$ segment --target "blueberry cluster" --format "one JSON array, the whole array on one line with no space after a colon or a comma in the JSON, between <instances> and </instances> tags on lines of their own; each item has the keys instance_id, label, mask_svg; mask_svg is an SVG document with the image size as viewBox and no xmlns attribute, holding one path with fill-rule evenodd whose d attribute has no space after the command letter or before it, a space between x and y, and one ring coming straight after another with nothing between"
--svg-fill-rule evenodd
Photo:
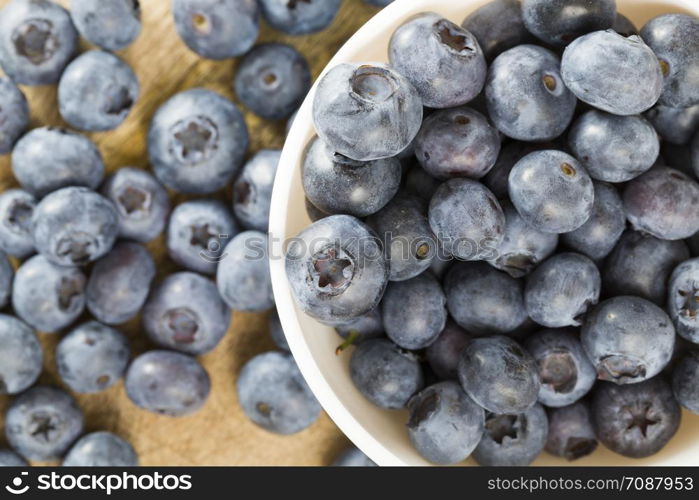
<instances>
[{"instance_id":1,"label":"blueberry cluster","mask_svg":"<svg viewBox=\"0 0 699 500\"><path fill-rule=\"evenodd\" d=\"M317 136L308 145L301 167L308 215L314 222L297 236L286 255L287 276L298 307L344 337L339 352L353 346L348 368L356 389L375 405L386 410L408 409L407 431L413 446L425 459L438 464L459 463L470 455L481 465L527 465L544 450L572 461L592 453L599 443L626 457L647 457L661 450L679 429L681 407L699 413L699 80L699 19L685 14L659 15L639 30L616 10L615 0L495 0L470 14L460 26L434 13L415 14L396 29L388 46L388 63L340 64L329 69L318 83L312 107ZM348 451L337 462L367 463L356 451Z\"/></svg>"}]
</instances>

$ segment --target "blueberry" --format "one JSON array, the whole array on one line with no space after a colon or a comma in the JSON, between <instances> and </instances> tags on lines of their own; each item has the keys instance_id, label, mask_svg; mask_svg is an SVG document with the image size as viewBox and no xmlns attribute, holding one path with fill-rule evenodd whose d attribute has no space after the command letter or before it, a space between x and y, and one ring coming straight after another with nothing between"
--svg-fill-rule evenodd
<instances>
[{"instance_id":1,"label":"blueberry","mask_svg":"<svg viewBox=\"0 0 699 500\"><path fill-rule=\"evenodd\" d=\"M550 409L548 413L549 423L549 431L545 449L554 456L561 457L569 461L577 460L593 453L596 449L598 444L592 423L591 412L587 403L581 401L568 406Z\"/></svg>"},{"instance_id":2,"label":"blueberry","mask_svg":"<svg viewBox=\"0 0 699 500\"><path fill-rule=\"evenodd\" d=\"M663 75L658 60L652 50L636 35L627 38L611 30L594 32L577 38L565 50L562 58L561 73L566 86L581 100L599 109L617 115L627 116L643 112L655 105L662 92L663 84Z\"/></svg>"},{"instance_id":3,"label":"blueberry","mask_svg":"<svg viewBox=\"0 0 699 500\"><path fill-rule=\"evenodd\" d=\"M211 351L220 341L228 330L231 314L226 305L220 298L214 282L198 274L189 272L179 272L169 276L156 287L148 298L142 312L143 327L150 340L160 346L194 355L198 355Z\"/></svg>"},{"instance_id":4,"label":"blueberry","mask_svg":"<svg viewBox=\"0 0 699 500\"><path fill-rule=\"evenodd\" d=\"M546 329L533 334L525 340L524 346L536 361L541 385L538 399L540 403L550 407L562 407L574 403L583 397L589 392L596 380L596 374L595 369L584 351L577 334L571 329Z\"/></svg>"},{"instance_id":5,"label":"blueberry","mask_svg":"<svg viewBox=\"0 0 699 500\"><path fill-rule=\"evenodd\" d=\"M589 308L598 302L601 288L601 278L598 268L589 258L579 254L569 252L555 255L544 262L528 277L524 293L524 299L528 314L535 321L544 326L552 328L571 326L580 326L583 319Z\"/></svg>"},{"instance_id":6,"label":"blueberry","mask_svg":"<svg viewBox=\"0 0 699 500\"><path fill-rule=\"evenodd\" d=\"M49 386L35 386L22 394L12 401L5 415L5 431L8 443L24 458L30 460L45 461L55 459L62 455L82 432L84 420L82 412L73 398L67 393L60 389Z\"/></svg>"},{"instance_id":7,"label":"blueberry","mask_svg":"<svg viewBox=\"0 0 699 500\"><path fill-rule=\"evenodd\" d=\"M389 278L389 266L384 257L382 245L370 228L351 216L335 215L324 218L305 229L290 243L286 256L286 271L296 303L305 313L321 321L332 323L348 322L376 308L383 295Z\"/></svg>"},{"instance_id":8,"label":"blueberry","mask_svg":"<svg viewBox=\"0 0 699 500\"><path fill-rule=\"evenodd\" d=\"M676 267L670 276L667 297L667 311L673 321L678 335L694 343L699 345L699 318L697 318L697 309L699 305L699 263L699 259L694 258L683 262Z\"/></svg>"},{"instance_id":9,"label":"blueberry","mask_svg":"<svg viewBox=\"0 0 699 500\"><path fill-rule=\"evenodd\" d=\"M453 320L448 320L445 327L434 342L425 350L425 357L430 367L440 379L447 380L458 380L458 366L461 356L461 352L464 348L472 336L460 327Z\"/></svg>"},{"instance_id":10,"label":"blueberry","mask_svg":"<svg viewBox=\"0 0 699 500\"><path fill-rule=\"evenodd\" d=\"M367 218L367 223L382 240L387 259L390 261L390 272L389 281L401 281L413 278L423 272L430 267L435 258L439 258L438 243L436 238L432 232L424 209L419 200L411 196L398 195L386 206L375 214Z\"/></svg>"},{"instance_id":11,"label":"blueberry","mask_svg":"<svg viewBox=\"0 0 699 500\"><path fill-rule=\"evenodd\" d=\"M249 141L247 128L241 113L231 101L212 91L200 88L195 88L176 94L161 106L153 117L148 134L148 151L155 175L168 187L180 192L192 194L204 194L219 190L229 183L242 165Z\"/></svg>"},{"instance_id":12,"label":"blueberry","mask_svg":"<svg viewBox=\"0 0 699 500\"><path fill-rule=\"evenodd\" d=\"M422 122L423 110L422 103L417 91L407 79L388 66L382 64L368 65L343 63L332 68L318 81L313 104L313 118L318 135L327 143L329 148L354 160L365 161L395 156L409 146L419 131Z\"/></svg>"},{"instance_id":13,"label":"blueberry","mask_svg":"<svg viewBox=\"0 0 699 500\"><path fill-rule=\"evenodd\" d=\"M522 13L523 21L527 29L538 38L548 44L560 47L565 46L577 38L590 32L612 28L616 18L616 0L522 0Z\"/></svg>"},{"instance_id":14,"label":"blueberry","mask_svg":"<svg viewBox=\"0 0 699 500\"><path fill-rule=\"evenodd\" d=\"M14 275L14 271L12 266L6 255L0 249L0 308L5 307L10 300L11 294L12 283Z\"/></svg>"},{"instance_id":15,"label":"blueberry","mask_svg":"<svg viewBox=\"0 0 699 500\"><path fill-rule=\"evenodd\" d=\"M25 191L18 189L10 189L0 193L0 251L18 258L24 258L34 252L33 239L31 233L31 218L37 202L34 197Z\"/></svg>"},{"instance_id":16,"label":"blueberry","mask_svg":"<svg viewBox=\"0 0 699 500\"><path fill-rule=\"evenodd\" d=\"M115 129L125 120L139 96L140 88L136 75L127 63L109 52L98 50L94 50L83 53L68 65L61 77L58 89L58 102L60 113L64 120L74 128L87 131L105 131Z\"/></svg>"},{"instance_id":17,"label":"blueberry","mask_svg":"<svg viewBox=\"0 0 699 500\"><path fill-rule=\"evenodd\" d=\"M508 185L510 197L514 206L527 223L539 231L549 233L566 233L579 228L589 219L593 211L594 195L594 187L589 175L577 160L564 152L552 150L545 150L529 154L516 163L509 176Z\"/></svg>"},{"instance_id":18,"label":"blueberry","mask_svg":"<svg viewBox=\"0 0 699 500\"><path fill-rule=\"evenodd\" d=\"M641 30L641 36L658 58L665 80L663 92L659 102L664 105L676 108L693 106L699 104L699 35L699 19L690 15L680 14L664 14L651 19Z\"/></svg>"},{"instance_id":19,"label":"blueberry","mask_svg":"<svg viewBox=\"0 0 699 500\"><path fill-rule=\"evenodd\" d=\"M457 382L445 381L427 387L410 399L408 406L410 413L408 424L408 431L411 442L421 456L435 464L454 464L465 460L477 446L483 433L484 425L484 411L467 395L462 390Z\"/></svg>"},{"instance_id":20,"label":"blueberry","mask_svg":"<svg viewBox=\"0 0 699 500\"><path fill-rule=\"evenodd\" d=\"M612 185L601 182L593 182L594 192L594 198L592 213L587 221L577 229L571 232L561 235L561 241L567 246L575 251L585 255L595 261L601 260L611 252L624 231L626 224L626 218L621 198L617 191Z\"/></svg>"},{"instance_id":21,"label":"blueberry","mask_svg":"<svg viewBox=\"0 0 699 500\"><path fill-rule=\"evenodd\" d=\"M23 189L35 196L40 197L63 187L72 186L83 186L95 189L102 181L104 173L104 166L101 155L95 144L86 137L60 128L43 127L34 129L21 138L16 144L12 157L12 170Z\"/></svg>"},{"instance_id":22,"label":"blueberry","mask_svg":"<svg viewBox=\"0 0 699 500\"><path fill-rule=\"evenodd\" d=\"M280 43L266 43L257 46L247 53L238 66L234 81L234 89L243 104L257 115L263 118L273 120L279 120L287 118L300 106L311 87L311 73L307 62L303 55L291 46Z\"/></svg>"},{"instance_id":23,"label":"blueberry","mask_svg":"<svg viewBox=\"0 0 699 500\"><path fill-rule=\"evenodd\" d=\"M231 309L248 312L257 312L266 310L274 307L274 299L268 257L268 248L269 244L267 234L257 231L245 231L234 237L225 248L217 269L216 280L219 292L224 301Z\"/></svg>"},{"instance_id":24,"label":"blueberry","mask_svg":"<svg viewBox=\"0 0 699 500\"><path fill-rule=\"evenodd\" d=\"M675 342L675 330L668 315L656 305L642 298L629 296L618 296L602 302L589 313L581 331L581 341L596 370L599 379L613 382L620 385L637 383L649 379L659 373L671 359Z\"/></svg>"},{"instance_id":25,"label":"blueberry","mask_svg":"<svg viewBox=\"0 0 699 500\"><path fill-rule=\"evenodd\" d=\"M389 283L381 305L383 321L387 336L400 347L411 350L423 349L434 342L445 326L447 317L446 304L446 298L438 281L430 274L424 273L409 280Z\"/></svg>"},{"instance_id":26,"label":"blueberry","mask_svg":"<svg viewBox=\"0 0 699 500\"><path fill-rule=\"evenodd\" d=\"M342 213L362 217L375 213L387 204L398 191L401 180L401 164L396 158L388 158L371 161L356 161L333 151L322 139L316 137L308 144L302 164L302 178L305 193L310 202L322 211L332 214Z\"/></svg>"},{"instance_id":27,"label":"blueberry","mask_svg":"<svg viewBox=\"0 0 699 500\"><path fill-rule=\"evenodd\" d=\"M281 324L278 313L275 308L270 314L268 318L268 325L271 337L273 341L279 349L286 352L290 352L290 348Z\"/></svg>"},{"instance_id":28,"label":"blueberry","mask_svg":"<svg viewBox=\"0 0 699 500\"><path fill-rule=\"evenodd\" d=\"M15 143L24 132L29 125L29 109L27 101L21 90L9 79L0 77L0 156L11 151Z\"/></svg>"},{"instance_id":29,"label":"blueberry","mask_svg":"<svg viewBox=\"0 0 699 500\"><path fill-rule=\"evenodd\" d=\"M508 180L510 172L516 163L528 154L541 149L537 144L517 141L512 141L504 143L497 160L495 164L492 168L481 180L492 192L499 201L508 198Z\"/></svg>"},{"instance_id":30,"label":"blueberry","mask_svg":"<svg viewBox=\"0 0 699 500\"><path fill-rule=\"evenodd\" d=\"M275 29L291 35L303 35L322 31L331 24L340 8L341 0L260 0L260 7L267 22Z\"/></svg>"},{"instance_id":31,"label":"blueberry","mask_svg":"<svg viewBox=\"0 0 699 500\"><path fill-rule=\"evenodd\" d=\"M128 369L125 379L125 389L130 400L140 408L161 415L176 417L189 415L201 409L209 396L211 385L209 377L206 371L196 359L187 355L175 352L163 350L145 352L133 360Z\"/></svg>"},{"instance_id":32,"label":"blueberry","mask_svg":"<svg viewBox=\"0 0 699 500\"><path fill-rule=\"evenodd\" d=\"M118 215L112 202L100 195L86 188L80 187L67 187L49 194L37 205L32 217L32 230L34 245L38 252L55 264L66 266L76 266L85 265L102 257L110 251L118 235Z\"/></svg>"},{"instance_id":33,"label":"blueberry","mask_svg":"<svg viewBox=\"0 0 699 500\"><path fill-rule=\"evenodd\" d=\"M70 6L72 19L76 28L85 39L106 50L115 51L124 49L136 40L141 30L141 10L139 0L71 0Z\"/></svg>"},{"instance_id":34,"label":"blueberry","mask_svg":"<svg viewBox=\"0 0 699 500\"><path fill-rule=\"evenodd\" d=\"M332 463L332 466L337 467L368 467L377 466L377 464L372 461L360 450L356 447L352 446L339 454Z\"/></svg>"},{"instance_id":35,"label":"blueberry","mask_svg":"<svg viewBox=\"0 0 699 500\"><path fill-rule=\"evenodd\" d=\"M610 182L624 182L634 178L651 168L658 158L660 150L659 138L652 125L643 116L617 116L593 109L579 117L572 126L569 136L569 143L571 150L593 179Z\"/></svg>"},{"instance_id":36,"label":"blueberry","mask_svg":"<svg viewBox=\"0 0 699 500\"><path fill-rule=\"evenodd\" d=\"M525 412L535 404L540 390L540 384L536 361L516 342L508 337L498 335L472 339L462 352L458 368L459 380L464 389L480 406L493 413L515 415Z\"/></svg>"},{"instance_id":37,"label":"blueberry","mask_svg":"<svg viewBox=\"0 0 699 500\"><path fill-rule=\"evenodd\" d=\"M663 306L667 297L667 287L668 279L674 268L683 261L689 258L689 252L686 244L682 241L671 241L661 240L652 236L629 230L622 235L614 249L606 260L602 274L603 278L603 290L608 296L625 295L633 295L641 297Z\"/></svg>"},{"instance_id":38,"label":"blueberry","mask_svg":"<svg viewBox=\"0 0 699 500\"><path fill-rule=\"evenodd\" d=\"M658 104L645 113L646 118L650 121L654 128L664 141L678 145L686 144L690 142L695 131L699 129L699 104L690 107L682 108L674 108L665 106Z\"/></svg>"},{"instance_id":39,"label":"blueberry","mask_svg":"<svg viewBox=\"0 0 699 500\"><path fill-rule=\"evenodd\" d=\"M258 3L254 0L173 0L172 8L177 32L187 46L193 51L201 56L209 59L222 60L245 54L254 44L259 34L259 10Z\"/></svg>"},{"instance_id":40,"label":"blueberry","mask_svg":"<svg viewBox=\"0 0 699 500\"><path fill-rule=\"evenodd\" d=\"M486 413L485 430L482 439L472 455L481 466L525 466L535 460L544 449L548 434L548 421L546 413L541 405L537 404L525 412L515 415L502 415Z\"/></svg>"},{"instance_id":41,"label":"blueberry","mask_svg":"<svg viewBox=\"0 0 699 500\"><path fill-rule=\"evenodd\" d=\"M394 1L395 0L364 0L365 3L378 7L385 7Z\"/></svg>"},{"instance_id":42,"label":"blueberry","mask_svg":"<svg viewBox=\"0 0 699 500\"><path fill-rule=\"evenodd\" d=\"M516 46L532 42L533 38L524 25L520 0L494 0L477 9L464 19L461 25L475 36L487 59L492 60L501 53Z\"/></svg>"},{"instance_id":43,"label":"blueberry","mask_svg":"<svg viewBox=\"0 0 699 500\"><path fill-rule=\"evenodd\" d=\"M132 446L122 438L110 432L101 431L88 434L79 439L70 449L63 461L63 466L76 467L133 467L138 466L138 457Z\"/></svg>"},{"instance_id":44,"label":"blueberry","mask_svg":"<svg viewBox=\"0 0 699 500\"><path fill-rule=\"evenodd\" d=\"M505 217L502 208L491 192L481 184L475 181L466 179L451 179L438 188L430 202L428 216L431 229L447 252L457 258L465 260L480 260L493 254L493 250L498 247L504 237Z\"/></svg>"},{"instance_id":45,"label":"blueberry","mask_svg":"<svg viewBox=\"0 0 699 500\"><path fill-rule=\"evenodd\" d=\"M70 15L64 8L53 2L46 0L14 0L5 5L0 16L0 65L6 74L18 84L31 85L44 85L54 83L58 81L64 69L75 53L78 41L78 35L72 23Z\"/></svg>"},{"instance_id":46,"label":"blueberry","mask_svg":"<svg viewBox=\"0 0 699 500\"><path fill-rule=\"evenodd\" d=\"M305 204L306 212L311 222L316 222L319 220L331 215L321 210L310 202L306 196L305 199Z\"/></svg>"},{"instance_id":47,"label":"blueberry","mask_svg":"<svg viewBox=\"0 0 699 500\"><path fill-rule=\"evenodd\" d=\"M36 334L27 324L11 316L0 314L0 394L17 394L32 386L42 372L43 352Z\"/></svg>"},{"instance_id":48,"label":"blueberry","mask_svg":"<svg viewBox=\"0 0 699 500\"><path fill-rule=\"evenodd\" d=\"M0 467L27 467L28 463L22 458L13 451L8 449L0 449Z\"/></svg>"},{"instance_id":49,"label":"blueberry","mask_svg":"<svg viewBox=\"0 0 699 500\"><path fill-rule=\"evenodd\" d=\"M420 165L413 165L405 173L405 191L410 194L418 198L423 202L428 203L442 182L428 174Z\"/></svg>"},{"instance_id":50,"label":"blueberry","mask_svg":"<svg viewBox=\"0 0 699 500\"><path fill-rule=\"evenodd\" d=\"M117 210L120 237L145 243L152 240L162 232L167 222L170 211L170 201L166 189L147 171L129 167L125 167L117 170L106 179L100 190L101 194L113 202Z\"/></svg>"},{"instance_id":51,"label":"blueberry","mask_svg":"<svg viewBox=\"0 0 699 500\"><path fill-rule=\"evenodd\" d=\"M207 274L212 274L216 272L217 264L221 259L223 246L239 232L238 227L230 210L220 201L211 199L198 199L184 202L176 206L171 213L166 234L166 246L169 254L173 261L187 269Z\"/></svg>"},{"instance_id":52,"label":"blueberry","mask_svg":"<svg viewBox=\"0 0 699 500\"><path fill-rule=\"evenodd\" d=\"M510 202L501 202L502 207L505 214L505 232L503 240L497 248L495 257L487 261L495 268L506 272L514 278L519 278L528 274L541 262L550 256L556 249L559 238L557 234L545 233L537 230L528 225L515 209Z\"/></svg>"},{"instance_id":53,"label":"blueberry","mask_svg":"<svg viewBox=\"0 0 699 500\"><path fill-rule=\"evenodd\" d=\"M633 35L638 35L639 33L637 28L632 21L625 16L620 13L616 13L616 18L612 27L614 31L625 37L629 37Z\"/></svg>"},{"instance_id":54,"label":"blueberry","mask_svg":"<svg viewBox=\"0 0 699 500\"><path fill-rule=\"evenodd\" d=\"M367 313L347 323L340 324L335 326L336 333L346 340L338 349L341 351L350 345L356 345L364 341L375 338L383 337L385 332L380 307L376 307Z\"/></svg>"},{"instance_id":55,"label":"blueberry","mask_svg":"<svg viewBox=\"0 0 699 500\"><path fill-rule=\"evenodd\" d=\"M560 60L552 51L533 45L520 45L504 52L495 59L489 69L485 90L489 115L495 126L504 134L512 138L525 141L542 141L554 139L563 133L572 120L576 105L576 98L563 83L560 71Z\"/></svg>"},{"instance_id":56,"label":"blueberry","mask_svg":"<svg viewBox=\"0 0 699 500\"><path fill-rule=\"evenodd\" d=\"M245 165L233 186L233 210L237 218L245 228L263 231L267 231L269 223L269 217L273 185L277 168L281 154L281 150L261 150L254 155Z\"/></svg>"},{"instance_id":57,"label":"blueberry","mask_svg":"<svg viewBox=\"0 0 699 500\"><path fill-rule=\"evenodd\" d=\"M293 358L290 354L275 352L267 352L254 357L243 366L236 382L238 400L245 414L257 425L271 432L284 435L294 434L312 425L319 417L321 408L304 379Z\"/></svg>"},{"instance_id":58,"label":"blueberry","mask_svg":"<svg viewBox=\"0 0 699 500\"><path fill-rule=\"evenodd\" d=\"M673 371L672 385L675 398L679 404L694 414L699 414L699 387L696 382L699 378L699 353L696 351L689 351L676 366Z\"/></svg>"},{"instance_id":59,"label":"blueberry","mask_svg":"<svg viewBox=\"0 0 699 500\"><path fill-rule=\"evenodd\" d=\"M699 127L690 147L690 163L693 171L695 175L699 174Z\"/></svg>"},{"instance_id":60,"label":"blueberry","mask_svg":"<svg viewBox=\"0 0 699 500\"><path fill-rule=\"evenodd\" d=\"M468 107L460 107L434 112L426 118L415 141L415 154L422 167L432 176L439 179L447 179L453 177L466 177L478 179L484 176L495 164L500 151L500 137L498 131L490 125L488 121L482 114Z\"/></svg>"},{"instance_id":61,"label":"blueberry","mask_svg":"<svg viewBox=\"0 0 699 500\"><path fill-rule=\"evenodd\" d=\"M474 99L481 92L486 78L487 68L483 52L477 40L470 32L435 13L425 12L411 17L395 30L390 40L388 51L391 66L408 78L418 92L425 106L433 108L448 108L463 105Z\"/></svg>"},{"instance_id":62,"label":"blueberry","mask_svg":"<svg viewBox=\"0 0 699 500\"><path fill-rule=\"evenodd\" d=\"M635 229L645 232L662 239L673 240L688 238L699 230L699 184L688 176L677 170L667 167L655 167L627 184L623 194L623 201L628 220Z\"/></svg>"},{"instance_id":63,"label":"blueberry","mask_svg":"<svg viewBox=\"0 0 699 500\"><path fill-rule=\"evenodd\" d=\"M593 397L591 407L592 418L598 439L610 450L631 458L641 458L653 455L662 449L674 435L679 427L681 415L678 403L674 400L671 388L663 379L657 377L640 383L620 386L612 383L602 383L598 385Z\"/></svg>"},{"instance_id":64,"label":"blueberry","mask_svg":"<svg viewBox=\"0 0 699 500\"><path fill-rule=\"evenodd\" d=\"M355 349L350 360L350 374L355 387L372 403L384 409L400 409L405 407L412 396L423 388L424 382L423 372L419 362L414 354L404 351L390 341L383 339L372 339L362 343Z\"/></svg>"},{"instance_id":65,"label":"blueberry","mask_svg":"<svg viewBox=\"0 0 699 500\"><path fill-rule=\"evenodd\" d=\"M15 311L23 320L38 330L51 333L56 332L73 323L83 312L85 305L85 296L86 276L77 268L61 267L53 264L43 256L37 255L24 262L17 271L13 285L12 296L12 304Z\"/></svg>"},{"instance_id":66,"label":"blueberry","mask_svg":"<svg viewBox=\"0 0 699 500\"><path fill-rule=\"evenodd\" d=\"M522 324L527 317L523 296L523 286L522 282L481 262L458 262L451 267L444 278L444 288L450 315L458 324L470 332L477 334L507 333L514 330Z\"/></svg>"}]
</instances>

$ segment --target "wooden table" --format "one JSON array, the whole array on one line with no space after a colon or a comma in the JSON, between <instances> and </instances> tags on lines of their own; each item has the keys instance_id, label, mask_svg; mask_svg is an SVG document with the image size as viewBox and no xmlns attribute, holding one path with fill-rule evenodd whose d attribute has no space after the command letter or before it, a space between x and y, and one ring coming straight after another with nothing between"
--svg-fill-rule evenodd
<instances>
[{"instance_id":1,"label":"wooden table","mask_svg":"<svg viewBox=\"0 0 699 500\"><path fill-rule=\"evenodd\" d=\"M327 465L337 453L349 444L325 414L310 428L294 436L281 437L262 430L247 420L237 404L234 383L242 364L258 353L274 348L268 334L265 314L235 313L227 335L215 351L200 358L212 378L212 393L204 408L193 416L180 418L158 416L138 409L127 399L122 382L101 394L76 396L86 416L86 431L109 430L121 435L134 445L144 465ZM143 29L138 41L119 54L137 71L141 86L141 97L124 124L113 132L89 134L101 149L108 172L127 165L147 168L146 134L150 119L158 106L178 91L201 86L217 91L236 101L231 85L237 60L218 62L204 60L188 50L176 33L170 10L170 0L141 0L143 15ZM329 29L313 36L290 37L263 26L259 42L279 41L293 45L305 55L316 77L340 46L377 11L360 0L344 0L341 11ZM46 125L65 126L57 110L55 86L22 88L30 102L33 127ZM246 111L245 118L251 134L250 154L262 148L282 148L286 123L265 121ZM40 334L45 351L45 371L39 382L61 385L55 369L54 350L60 335ZM147 245L158 263L159 278L177 269L165 253L162 237ZM137 319L124 326L123 331L129 336L134 352L139 353L149 348ZM0 155L0 192L17 185L10 168L10 158ZM0 399L0 413L4 414L9 398L2 395ZM217 196L230 204L229 190ZM172 201L187 199L179 194ZM0 0L0 8L10 1ZM80 50L91 48L84 42ZM69 0L58 0L66 6ZM5 446L1 435L0 446Z\"/></svg>"}]
</instances>

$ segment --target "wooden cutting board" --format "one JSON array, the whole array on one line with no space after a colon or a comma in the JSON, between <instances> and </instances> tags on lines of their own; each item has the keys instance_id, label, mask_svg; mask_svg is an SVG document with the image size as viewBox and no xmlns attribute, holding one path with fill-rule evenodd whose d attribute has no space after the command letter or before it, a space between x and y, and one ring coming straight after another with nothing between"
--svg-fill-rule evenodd
<instances>
[{"instance_id":1,"label":"wooden cutting board","mask_svg":"<svg viewBox=\"0 0 699 500\"><path fill-rule=\"evenodd\" d=\"M86 416L86 431L109 430L121 435L133 444L143 465L325 465L349 443L325 414L310 428L296 435L284 437L266 432L248 421L237 404L234 381L242 365L254 355L275 348L267 331L266 314L247 314L235 312L228 333L215 351L200 358L212 378L212 392L204 408L193 416L181 418L157 416L137 408L127 399L122 382L101 394L76 396ZM194 87L206 87L237 101L231 87L237 60L218 62L204 60L188 50L176 33L170 10L170 0L141 0L143 25L141 36L131 47L119 53L134 69L140 80L141 96L127 120L114 132L88 134L100 147L108 172L127 165L148 168L146 134L150 119L158 106L177 92ZM319 34L297 37L286 36L263 24L259 42L278 41L293 45L307 58L314 76L318 75L331 57L344 42L378 10L359 0L344 0L341 11L330 28ZM22 88L30 103L33 127L48 125L65 126L57 110L55 86ZM244 110L251 137L250 155L261 148L282 148L286 123L265 121ZM55 369L54 350L60 335L40 334L45 351L45 371L39 382L61 385ZM167 257L162 237L147 245L157 262L160 278L178 269ZM135 354L150 348L136 319L122 328L129 337ZM18 185L10 170L10 156L0 156L0 192ZM0 396L0 425L9 400L7 396ZM229 205L230 189L217 195ZM188 197L173 196L173 202L180 202ZM0 437L0 446L5 446L4 433ZM58 0L59 4L68 5L69 0ZM91 48L84 41L81 50ZM1 8L10 0L0 0Z\"/></svg>"}]
</instances>

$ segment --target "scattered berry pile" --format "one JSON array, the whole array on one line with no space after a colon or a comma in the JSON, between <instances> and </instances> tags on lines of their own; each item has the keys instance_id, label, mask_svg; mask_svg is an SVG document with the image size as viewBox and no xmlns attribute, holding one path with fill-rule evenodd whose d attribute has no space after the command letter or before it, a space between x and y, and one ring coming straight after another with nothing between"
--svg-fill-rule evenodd
<instances>
[{"instance_id":1,"label":"scattered berry pile","mask_svg":"<svg viewBox=\"0 0 699 500\"><path fill-rule=\"evenodd\" d=\"M314 222L294 239L286 256L286 270L298 307L345 338L342 349L354 343L349 370L357 390L381 409L408 409L407 433L423 458L440 465L460 462L471 455L481 465L526 465L543 451L572 460L591 454L599 443L626 457L643 458L662 450L680 426L681 407L699 414L699 19L685 14L659 15L639 30L616 10L615 0L495 0L469 15L460 26L431 12L414 15L394 31L388 47L388 64L338 64L319 81L312 111L317 135L308 145L301 167L308 214ZM366 460L352 452L338 459L339 464Z\"/></svg>"}]
</instances>

